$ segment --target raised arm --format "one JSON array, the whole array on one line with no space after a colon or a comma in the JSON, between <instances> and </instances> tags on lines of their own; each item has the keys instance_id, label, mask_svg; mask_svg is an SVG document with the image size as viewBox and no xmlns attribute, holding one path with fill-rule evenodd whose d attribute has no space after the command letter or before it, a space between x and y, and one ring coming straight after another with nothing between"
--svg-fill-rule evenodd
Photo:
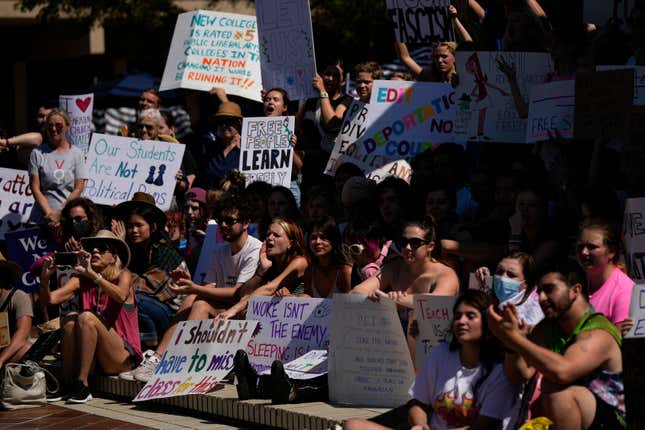
<instances>
[{"instance_id":1,"label":"raised arm","mask_svg":"<svg viewBox=\"0 0 645 430\"><path fill-rule=\"evenodd\" d=\"M401 61L415 78L418 78L422 73L424 69L410 56L407 46L404 42L395 42L395 50L399 57Z\"/></svg>"}]
</instances>

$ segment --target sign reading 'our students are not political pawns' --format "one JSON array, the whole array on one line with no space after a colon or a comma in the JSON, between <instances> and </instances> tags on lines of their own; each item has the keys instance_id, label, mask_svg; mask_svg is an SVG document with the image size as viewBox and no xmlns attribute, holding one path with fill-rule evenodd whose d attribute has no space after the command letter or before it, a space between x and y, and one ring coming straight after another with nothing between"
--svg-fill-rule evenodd
<instances>
[{"instance_id":1,"label":"sign reading 'our students are not political pawns'","mask_svg":"<svg viewBox=\"0 0 645 430\"><path fill-rule=\"evenodd\" d=\"M387 13L394 28L397 41L409 43L428 43L440 41L450 41L455 40L454 30L448 8L450 4L450 0L386 0Z\"/></svg>"},{"instance_id":2,"label":"sign reading 'our students are not political pawns'","mask_svg":"<svg viewBox=\"0 0 645 430\"><path fill-rule=\"evenodd\" d=\"M256 18L251 16L211 11L199 10L180 14L178 17L160 87L161 91L177 88L186 88L207 91L214 87L221 87L231 94L254 100L260 101L262 88Z\"/></svg>"},{"instance_id":3,"label":"sign reading 'our students are not political pawns'","mask_svg":"<svg viewBox=\"0 0 645 430\"><path fill-rule=\"evenodd\" d=\"M181 144L156 141L148 141L131 138L98 134L93 134L89 150L86 157L86 165L89 175L84 188L83 195L100 204L112 205L130 200L135 192L145 192L155 197L156 205L162 210L169 210L175 186L175 176L180 169L185 147Z\"/></svg>"}]
</instances>

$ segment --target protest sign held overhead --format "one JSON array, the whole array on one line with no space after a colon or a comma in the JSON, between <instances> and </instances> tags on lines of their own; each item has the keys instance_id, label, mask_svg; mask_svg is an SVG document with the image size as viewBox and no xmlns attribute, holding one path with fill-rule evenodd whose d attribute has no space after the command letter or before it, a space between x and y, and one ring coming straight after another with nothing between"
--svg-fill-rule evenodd
<instances>
[{"instance_id":1,"label":"protest sign held overhead","mask_svg":"<svg viewBox=\"0 0 645 430\"><path fill-rule=\"evenodd\" d=\"M176 183L175 176L180 169L185 147L180 144L157 141L148 141L131 138L98 134L93 134L86 160L86 165L89 175L84 187L83 196L91 199L95 203L113 205L130 200L135 192L141 191L152 195L155 199L157 206L164 211L169 209Z\"/></svg>"},{"instance_id":2,"label":"protest sign held overhead","mask_svg":"<svg viewBox=\"0 0 645 430\"><path fill-rule=\"evenodd\" d=\"M397 42L414 43L430 43L440 41L451 41L455 40L454 30L452 24L452 20L448 10L450 4L450 0L386 0L387 13L395 30L395 34Z\"/></svg>"},{"instance_id":3,"label":"protest sign held overhead","mask_svg":"<svg viewBox=\"0 0 645 430\"><path fill-rule=\"evenodd\" d=\"M43 228L36 227L8 233L6 233L5 238L7 246L7 258L20 266L23 271L22 277L16 284L17 287L27 292L38 292L39 288L39 276L32 274L29 270L34 262L55 249L55 242L47 239L47 235Z\"/></svg>"},{"instance_id":4,"label":"protest sign held overhead","mask_svg":"<svg viewBox=\"0 0 645 430\"><path fill-rule=\"evenodd\" d=\"M5 233L17 230L21 228L22 224L28 221L35 203L29 183L29 176L27 171L4 168L0 168L0 238L5 238Z\"/></svg>"},{"instance_id":5,"label":"protest sign held overhead","mask_svg":"<svg viewBox=\"0 0 645 430\"><path fill-rule=\"evenodd\" d=\"M266 374L270 372L271 365L274 360L279 360L286 363L304 355L309 351L328 349L329 341L331 310L331 300L324 299L281 298L261 296L252 296L249 302L246 319L258 321L259 326L257 335L250 340L246 350L251 364L259 374Z\"/></svg>"},{"instance_id":6,"label":"protest sign held overhead","mask_svg":"<svg viewBox=\"0 0 645 430\"><path fill-rule=\"evenodd\" d=\"M311 82L316 73L316 65L309 0L264 0L256 3L256 14L259 34L260 54L263 85L265 89L276 88L282 88L286 90L292 100L298 100L319 96L312 87Z\"/></svg>"},{"instance_id":7,"label":"protest sign held overhead","mask_svg":"<svg viewBox=\"0 0 645 430\"><path fill-rule=\"evenodd\" d=\"M237 350L244 349L255 330L257 323L253 321L225 320L199 320L180 322L174 332L168 348L165 352L150 379L133 400L141 401L159 398L165 398L193 394L203 394L212 390L234 367L234 357Z\"/></svg>"},{"instance_id":8,"label":"protest sign held overhead","mask_svg":"<svg viewBox=\"0 0 645 430\"><path fill-rule=\"evenodd\" d=\"M360 146L360 142L370 124L368 113L370 105L357 100L353 100L345 113L340 131L337 137L324 173L328 175L334 175L338 166L346 162L350 162L355 164L365 172L370 167L363 162L363 156Z\"/></svg>"},{"instance_id":9,"label":"protest sign held overhead","mask_svg":"<svg viewBox=\"0 0 645 430\"><path fill-rule=\"evenodd\" d=\"M252 16L201 10L179 14L177 20L160 87L161 91L178 88L186 88L207 91L214 87L221 87L228 93L260 102L262 87L256 18Z\"/></svg>"},{"instance_id":10,"label":"protest sign held overhead","mask_svg":"<svg viewBox=\"0 0 645 430\"><path fill-rule=\"evenodd\" d=\"M414 313L419 329L419 334L416 338L415 351L415 367L420 369L424 365L431 349L438 344L449 340L452 333L453 308L457 298L453 296L414 295Z\"/></svg>"},{"instance_id":11,"label":"protest sign held overhead","mask_svg":"<svg viewBox=\"0 0 645 430\"><path fill-rule=\"evenodd\" d=\"M243 118L239 171L245 176L247 185L258 180L275 185L290 186L293 157L293 146L291 142L295 127L295 120L293 116L287 117L269 117Z\"/></svg>"},{"instance_id":12,"label":"protest sign held overhead","mask_svg":"<svg viewBox=\"0 0 645 430\"><path fill-rule=\"evenodd\" d=\"M456 56L457 71L459 75L459 84L456 89L457 114L455 132L455 142L478 141L489 141L513 143L524 143L526 139L526 119L521 118L514 103L512 87L507 77L502 71L508 69L513 70L519 91L524 100L528 100L531 86L546 82L548 75L554 71L550 55L546 53L512 52L491 52L457 51Z\"/></svg>"},{"instance_id":13,"label":"protest sign held overhead","mask_svg":"<svg viewBox=\"0 0 645 430\"><path fill-rule=\"evenodd\" d=\"M72 145L77 147L84 152L88 151L92 128L93 103L94 95L93 93L81 95L59 95L59 108L68 113L71 121L67 137Z\"/></svg>"},{"instance_id":14,"label":"protest sign held overhead","mask_svg":"<svg viewBox=\"0 0 645 430\"><path fill-rule=\"evenodd\" d=\"M567 139L572 139L574 132L575 86L575 80L564 80L533 86L531 92L527 129L526 142L531 143L550 139L558 136Z\"/></svg>"},{"instance_id":15,"label":"protest sign held overhead","mask_svg":"<svg viewBox=\"0 0 645 430\"><path fill-rule=\"evenodd\" d=\"M641 282L645 281L645 198L633 198L627 200L625 208L623 228L623 234L625 245L626 263L629 277L637 282Z\"/></svg>"}]
</instances>

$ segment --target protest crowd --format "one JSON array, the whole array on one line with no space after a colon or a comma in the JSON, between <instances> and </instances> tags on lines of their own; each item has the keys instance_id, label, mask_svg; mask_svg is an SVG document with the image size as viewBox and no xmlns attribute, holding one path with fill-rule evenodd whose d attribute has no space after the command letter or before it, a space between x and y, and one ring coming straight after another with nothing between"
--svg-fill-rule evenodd
<instances>
[{"instance_id":1,"label":"protest crowd","mask_svg":"<svg viewBox=\"0 0 645 430\"><path fill-rule=\"evenodd\" d=\"M132 121L95 120L86 134L77 124L91 100L65 95L76 104L43 104L38 111L38 129L0 138L3 184L0 319L3 406L12 363L33 364L53 355L60 388L47 393L47 400L83 403L92 400L93 373L146 383L135 401L187 393L178 374L205 376L193 392L206 392L222 380L236 384L239 399L266 398L276 404L315 401L396 408L385 420L346 420L343 428L482 429L624 429L637 409L630 409L629 366L622 349L645 334L634 298L643 275L643 241L645 134L645 2L635 2L627 20L572 25L536 0L496 1L470 0L437 3L432 12L436 28L410 24L415 14L403 1L386 1L398 58L387 67L364 57L357 46L351 71L341 62L315 65L310 21L283 24L303 51L288 58L270 45L287 38L270 32L268 14L257 1L257 17L235 15L224 24L217 11L194 11L178 23L166 67L160 88L142 89ZM164 91L179 88L208 92L214 107L207 118L186 118L186 109L164 105ZM211 41L208 46L256 50L243 61L219 58L224 53L183 43L199 36ZM246 27L245 46L211 31L233 22ZM200 364L199 355L215 344L227 345ZM411 46L431 47L426 61Z\"/></svg>"}]
</instances>

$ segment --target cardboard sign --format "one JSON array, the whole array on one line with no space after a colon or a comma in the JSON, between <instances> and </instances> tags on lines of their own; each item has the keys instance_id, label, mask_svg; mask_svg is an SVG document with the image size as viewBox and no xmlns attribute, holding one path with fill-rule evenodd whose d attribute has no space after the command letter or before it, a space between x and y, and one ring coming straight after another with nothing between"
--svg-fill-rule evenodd
<instances>
[{"instance_id":1,"label":"cardboard sign","mask_svg":"<svg viewBox=\"0 0 645 430\"><path fill-rule=\"evenodd\" d=\"M500 70L498 62L503 60L510 65L515 64L517 81L523 98L528 101L531 85L544 83L549 73L554 70L549 54L545 53L511 52L491 52L457 51L456 59L459 83L456 89L457 114L455 132L455 142L476 141L490 141L514 143L524 143L526 139L526 119L520 119L513 101L510 85L506 76Z\"/></svg>"},{"instance_id":2,"label":"cardboard sign","mask_svg":"<svg viewBox=\"0 0 645 430\"><path fill-rule=\"evenodd\" d=\"M185 146L180 144L156 141L146 141L133 138L97 134L93 134L86 160L86 165L89 175L83 192L83 196L91 199L94 203L110 205L114 205L131 199L133 194L138 191L145 192L153 196L158 207L164 211L169 210L175 187L175 176L181 167Z\"/></svg>"},{"instance_id":3,"label":"cardboard sign","mask_svg":"<svg viewBox=\"0 0 645 430\"><path fill-rule=\"evenodd\" d=\"M23 223L28 221L35 203L29 183L29 175L27 171L4 168L0 168L0 238L4 239L7 232L15 231L21 228Z\"/></svg>"},{"instance_id":4,"label":"cardboard sign","mask_svg":"<svg viewBox=\"0 0 645 430\"><path fill-rule=\"evenodd\" d=\"M377 407L397 407L409 401L408 389L414 378L414 371L407 344L394 302L389 299L371 303L365 295L342 294L334 294L331 330L331 345L329 361L329 375L330 401L339 403Z\"/></svg>"},{"instance_id":5,"label":"cardboard sign","mask_svg":"<svg viewBox=\"0 0 645 430\"><path fill-rule=\"evenodd\" d=\"M293 147L291 143L291 137L294 133L296 119L292 116L284 117L260 117L243 119L241 141L241 148L239 164L239 171L245 175L246 185L256 181L261 181L276 185L280 185L289 188L291 181L291 174L293 159Z\"/></svg>"},{"instance_id":6,"label":"cardboard sign","mask_svg":"<svg viewBox=\"0 0 645 430\"><path fill-rule=\"evenodd\" d=\"M577 139L587 139L591 140L601 136L629 138L630 113L633 101L633 92L634 70L616 70L614 71L590 72L581 72L576 75L575 96L575 135Z\"/></svg>"},{"instance_id":7,"label":"cardboard sign","mask_svg":"<svg viewBox=\"0 0 645 430\"><path fill-rule=\"evenodd\" d=\"M224 320L199 320L197 321L182 321L176 328L169 346L151 378L132 401L141 401L159 398L165 398L191 394L203 394L212 390L234 367L234 357L237 350L245 347L258 324L254 321Z\"/></svg>"},{"instance_id":8,"label":"cardboard sign","mask_svg":"<svg viewBox=\"0 0 645 430\"><path fill-rule=\"evenodd\" d=\"M638 284L633 287L631 300L630 303L629 317L634 320L634 325L624 337L627 338L641 338L645 337L645 284Z\"/></svg>"},{"instance_id":9,"label":"cardboard sign","mask_svg":"<svg viewBox=\"0 0 645 430\"><path fill-rule=\"evenodd\" d=\"M350 162L357 165L363 172L371 170L369 165L363 162L363 153L361 149L360 142L368 127L371 123L368 114L370 105L354 99L346 111L341 127L324 173L331 176L335 175L336 169L343 163Z\"/></svg>"},{"instance_id":10,"label":"cardboard sign","mask_svg":"<svg viewBox=\"0 0 645 430\"><path fill-rule=\"evenodd\" d=\"M71 124L67 136L72 145L78 147L84 152L88 151L92 129L93 104L94 93L80 95L59 95L59 107L70 115Z\"/></svg>"},{"instance_id":11,"label":"cardboard sign","mask_svg":"<svg viewBox=\"0 0 645 430\"><path fill-rule=\"evenodd\" d=\"M448 11L450 0L386 0L387 13L395 30L395 34L397 42L416 43L422 43L426 44L441 41L455 41L455 36L451 18Z\"/></svg>"},{"instance_id":12,"label":"cardboard sign","mask_svg":"<svg viewBox=\"0 0 645 430\"><path fill-rule=\"evenodd\" d=\"M160 87L161 91L178 88L186 88L207 91L214 87L221 87L229 94L241 96L252 100L261 101L261 79L256 18L252 16L202 10L178 14L177 20Z\"/></svg>"},{"instance_id":13,"label":"cardboard sign","mask_svg":"<svg viewBox=\"0 0 645 430\"><path fill-rule=\"evenodd\" d=\"M616 65L600 65L595 67L597 71L620 70L624 70L629 69L634 70L634 82L633 105L636 106L645 106L645 66Z\"/></svg>"},{"instance_id":14,"label":"cardboard sign","mask_svg":"<svg viewBox=\"0 0 645 430\"><path fill-rule=\"evenodd\" d=\"M292 100L304 99L318 96L311 84L316 72L315 54L309 0L264 0L256 3L256 13L260 44L260 55L263 85L266 90L273 88L282 88L286 90Z\"/></svg>"},{"instance_id":15,"label":"cardboard sign","mask_svg":"<svg viewBox=\"0 0 645 430\"><path fill-rule=\"evenodd\" d=\"M250 362L259 374L270 374L271 363L276 359L286 363L299 357L312 350L327 349L329 344L331 301L327 299L282 298L261 296L252 296L249 302L246 316L247 320L257 320L259 324L258 334L250 340L246 349Z\"/></svg>"},{"instance_id":16,"label":"cardboard sign","mask_svg":"<svg viewBox=\"0 0 645 430\"><path fill-rule=\"evenodd\" d=\"M575 80L564 80L533 86L531 92L526 139L527 144L550 139L558 135L563 138L572 139L574 134L575 84Z\"/></svg>"},{"instance_id":17,"label":"cardboard sign","mask_svg":"<svg viewBox=\"0 0 645 430\"><path fill-rule=\"evenodd\" d=\"M453 308L457 298L453 296L414 295L414 313L419 329L419 334L416 339L415 356L415 363L417 368L421 368L427 360L430 350L439 343L449 341L452 332Z\"/></svg>"},{"instance_id":18,"label":"cardboard sign","mask_svg":"<svg viewBox=\"0 0 645 430\"><path fill-rule=\"evenodd\" d=\"M627 199L625 208L623 228L623 233L626 251L626 263L628 270L629 277L638 283L645 280L645 198Z\"/></svg>"},{"instance_id":19,"label":"cardboard sign","mask_svg":"<svg viewBox=\"0 0 645 430\"><path fill-rule=\"evenodd\" d=\"M7 258L20 266L23 271L21 278L16 284L17 287L27 292L37 292L39 289L39 277L33 275L29 270L33 263L45 255L51 252L55 249L55 243L47 239L45 231L39 227L21 230L5 234L5 238L7 247Z\"/></svg>"}]
</instances>

